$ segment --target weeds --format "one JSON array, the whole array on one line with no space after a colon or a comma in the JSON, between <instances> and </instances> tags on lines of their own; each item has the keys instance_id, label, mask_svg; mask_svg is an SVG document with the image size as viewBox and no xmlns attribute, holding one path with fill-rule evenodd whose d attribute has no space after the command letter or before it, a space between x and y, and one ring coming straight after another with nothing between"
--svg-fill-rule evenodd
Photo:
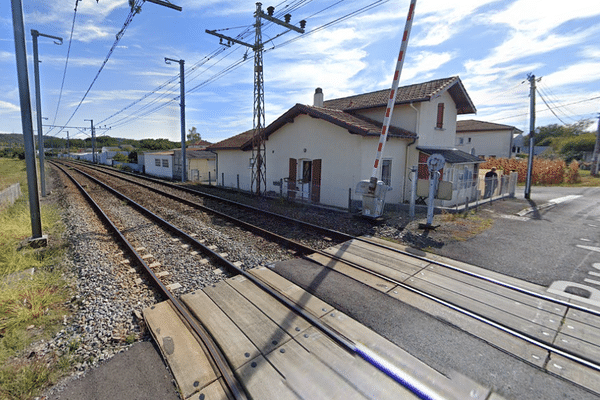
<instances>
[{"instance_id":1,"label":"weeds","mask_svg":"<svg viewBox=\"0 0 600 400\"><path fill-rule=\"evenodd\" d=\"M0 211L0 399L14 400L29 399L35 396L69 369L72 362L69 356L59 357L51 352L41 359L36 356L29 359L27 349L34 342L52 337L62 326L63 315L68 314L64 304L69 296L69 286L62 276L60 265L68 244L61 241L64 228L60 220L60 213L58 209L45 204L41 208L42 231L49 237L49 246L41 249L34 249L24 245L31 235L31 222L25 182L26 173L24 161L10 160L0 158L0 188L19 181L26 191L16 203ZM36 271L33 275L17 273L33 267Z\"/></svg>"}]
</instances>

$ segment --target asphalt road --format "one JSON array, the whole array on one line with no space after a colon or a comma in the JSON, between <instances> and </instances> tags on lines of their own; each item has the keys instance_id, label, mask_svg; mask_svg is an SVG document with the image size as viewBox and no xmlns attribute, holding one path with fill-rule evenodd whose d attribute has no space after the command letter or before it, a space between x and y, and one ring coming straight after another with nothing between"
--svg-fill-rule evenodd
<instances>
[{"instance_id":1,"label":"asphalt road","mask_svg":"<svg viewBox=\"0 0 600 400\"><path fill-rule=\"evenodd\" d=\"M536 187L532 187L531 200L524 200L522 192L515 199L497 201L480 209L481 215L493 217L494 221L492 228L466 241L450 243L435 251L439 254L547 287L558 287L560 282L569 282L570 292L577 292L578 296L591 298L600 306L600 188ZM518 212L529 208L532 210L528 214Z\"/></svg>"}]
</instances>

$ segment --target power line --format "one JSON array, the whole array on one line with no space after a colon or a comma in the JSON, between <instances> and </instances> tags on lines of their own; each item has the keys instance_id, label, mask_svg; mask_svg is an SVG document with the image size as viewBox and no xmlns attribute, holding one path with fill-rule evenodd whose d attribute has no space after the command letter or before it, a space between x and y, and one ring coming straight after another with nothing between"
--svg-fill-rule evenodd
<instances>
[{"instance_id":1,"label":"power line","mask_svg":"<svg viewBox=\"0 0 600 400\"><path fill-rule=\"evenodd\" d=\"M120 31L117 33L116 38L105 59L95 77L74 111L65 124L66 125L70 122L82 104L102 71L107 63L114 50L120 41L124 34L128 26L131 22L133 18L139 11L145 0L135 0L135 3L133 4L124 24ZM61 132L64 129L60 129L57 134Z\"/></svg>"},{"instance_id":2,"label":"power line","mask_svg":"<svg viewBox=\"0 0 600 400\"><path fill-rule=\"evenodd\" d=\"M600 99L600 96L590 98L569 103L564 104L561 106L567 106L591 101ZM506 117L494 119L492 122L494 122L508 119L520 117L528 115L528 113L523 113L525 114L518 114ZM543 112L545 110L543 110L539 112ZM580 114L583 115L585 114Z\"/></svg>"},{"instance_id":3,"label":"power line","mask_svg":"<svg viewBox=\"0 0 600 400\"><path fill-rule=\"evenodd\" d=\"M174 94L174 90L167 90L129 115L115 121L110 125L114 128L126 125L134 121L149 115L165 107L172 102L178 100L180 96L176 96L167 101L148 110L148 108L160 101L165 99L169 94ZM389 2L389 0L377 0L357 10L353 11L327 23L315 28L303 35L277 45L277 47L282 47L295 41L302 37L331 27L346 20ZM211 66L194 76L191 75L196 70L227 49L221 47L199 61L186 71L186 78L187 82L193 81L219 63L240 47L234 48ZM186 90L186 93L192 93L203 87L228 74L242 65L250 59L245 57L235 61L220 71L190 89ZM103 123L118 115L137 104L148 98L162 89L179 77L175 76L161 85L100 122ZM314 0L300 0L293 2L282 11L274 14L279 15L292 10L296 10L303 7ZM255 25L247 25L243 31L235 38L242 39L252 34L254 30L250 29ZM341 3L346 0L340 0L312 14L311 17L319 14ZM265 50L265 52L275 49L275 45ZM218 30L229 30L235 28L224 28Z\"/></svg>"},{"instance_id":4,"label":"power line","mask_svg":"<svg viewBox=\"0 0 600 400\"><path fill-rule=\"evenodd\" d=\"M540 97L548 108L554 115L560 121L565 125L567 125L554 111L550 106L543 96L539 90L537 90L537 92Z\"/></svg>"},{"instance_id":5,"label":"power line","mask_svg":"<svg viewBox=\"0 0 600 400\"><path fill-rule=\"evenodd\" d=\"M52 124L53 125L55 124L60 105L65 81L68 64L73 35L76 18L77 12L77 7L80 0L76 0L75 5L73 18L68 47L66 59L63 74L62 81L56 108L55 113Z\"/></svg>"}]
</instances>

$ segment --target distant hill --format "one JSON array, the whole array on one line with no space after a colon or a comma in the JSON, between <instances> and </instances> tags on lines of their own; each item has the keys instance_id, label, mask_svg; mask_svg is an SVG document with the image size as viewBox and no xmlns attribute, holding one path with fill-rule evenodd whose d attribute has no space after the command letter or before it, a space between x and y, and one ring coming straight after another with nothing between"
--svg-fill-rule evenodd
<instances>
[{"instance_id":1,"label":"distant hill","mask_svg":"<svg viewBox=\"0 0 600 400\"><path fill-rule=\"evenodd\" d=\"M0 147L12 147L16 146L19 147L23 147L24 145L23 135L21 134L6 134L0 133Z\"/></svg>"}]
</instances>

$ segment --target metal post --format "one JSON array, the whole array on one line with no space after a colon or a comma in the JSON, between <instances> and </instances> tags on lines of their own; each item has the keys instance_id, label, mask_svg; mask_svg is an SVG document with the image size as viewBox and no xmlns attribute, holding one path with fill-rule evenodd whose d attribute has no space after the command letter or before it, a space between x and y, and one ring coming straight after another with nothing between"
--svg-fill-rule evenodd
<instances>
[{"instance_id":1,"label":"metal post","mask_svg":"<svg viewBox=\"0 0 600 400\"><path fill-rule=\"evenodd\" d=\"M417 170L417 166L413 166L412 165L410 174L412 175L411 188L410 200L409 211L409 218L414 219L415 215L416 196L418 177Z\"/></svg>"},{"instance_id":2,"label":"metal post","mask_svg":"<svg viewBox=\"0 0 600 400\"><path fill-rule=\"evenodd\" d=\"M33 44L34 72L36 99L36 112L38 136L38 146L40 171L41 193L42 197L46 197L45 172L44 155L44 145L42 125L41 104L41 92L40 88L39 65L40 62L38 56L38 36L41 36L59 40L59 42L55 42L55 44L61 45L63 40L59 37L39 33L38 31L32 29L31 32Z\"/></svg>"},{"instance_id":3,"label":"metal post","mask_svg":"<svg viewBox=\"0 0 600 400\"><path fill-rule=\"evenodd\" d=\"M21 115L22 126L24 141L28 186L32 232L32 239L38 239L42 238L41 217L37 182L33 130L33 125L31 111L30 93L28 77L27 59L22 6L21 0L11 0L17 72L19 91Z\"/></svg>"},{"instance_id":4,"label":"metal post","mask_svg":"<svg viewBox=\"0 0 600 400\"><path fill-rule=\"evenodd\" d=\"M428 198L427 221L428 226L432 225L434 213L434 203L437 186L437 182L439 181L439 175L440 175L439 171L432 171L430 175L429 193Z\"/></svg>"},{"instance_id":5,"label":"metal post","mask_svg":"<svg viewBox=\"0 0 600 400\"><path fill-rule=\"evenodd\" d=\"M96 158L95 139L95 131L93 121L93 119L86 119L83 121L90 121L91 123L92 144L92 163L95 164L96 164Z\"/></svg>"},{"instance_id":6,"label":"metal post","mask_svg":"<svg viewBox=\"0 0 600 400\"><path fill-rule=\"evenodd\" d=\"M185 116L185 93L184 70L184 65L185 61L181 59L177 60L165 57L165 63L170 64L169 60L171 61L179 63L180 69L180 109L181 117L180 115L181 125L181 142L182 162L181 166L182 170L182 174L181 176L182 182L186 182L187 169L186 166L186 149Z\"/></svg>"},{"instance_id":7,"label":"metal post","mask_svg":"<svg viewBox=\"0 0 600 400\"><path fill-rule=\"evenodd\" d=\"M535 92L536 88L535 81L535 75L531 74L529 75L530 89L530 124L529 151L528 168L526 178L526 183L524 196L526 199L530 199L531 191L531 184L533 164L534 150L534 141L535 119Z\"/></svg>"},{"instance_id":8,"label":"metal post","mask_svg":"<svg viewBox=\"0 0 600 400\"><path fill-rule=\"evenodd\" d=\"M599 170L598 172L598 167L600 160L600 116L599 114L598 126L596 136L596 140L594 149L593 154L591 169L591 175L594 176L598 176Z\"/></svg>"},{"instance_id":9,"label":"metal post","mask_svg":"<svg viewBox=\"0 0 600 400\"><path fill-rule=\"evenodd\" d=\"M69 131L66 131L67 137L67 158L70 159L70 144Z\"/></svg>"}]
</instances>

